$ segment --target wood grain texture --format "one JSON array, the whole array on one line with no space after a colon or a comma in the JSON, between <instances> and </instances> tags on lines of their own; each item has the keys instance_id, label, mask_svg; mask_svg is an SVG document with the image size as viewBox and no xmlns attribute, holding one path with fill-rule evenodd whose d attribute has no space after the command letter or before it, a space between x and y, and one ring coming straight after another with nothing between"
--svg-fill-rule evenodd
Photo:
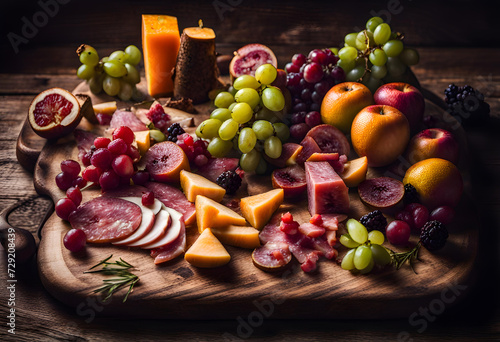
<instances>
[{"instance_id":1,"label":"wood grain texture","mask_svg":"<svg viewBox=\"0 0 500 342\"><path fill-rule=\"evenodd\" d=\"M44 226L38 256L38 265L42 283L52 295L66 304L76 307L90 298L100 300L90 292L101 285L102 277L84 273L88 268L112 254L136 266L141 281L125 304L121 303L121 294L106 306L106 315L148 318L213 319L226 319L254 311L257 303L269 301L275 304L272 319L295 318L370 318L372 313L363 308L370 307L377 312L379 318L407 317L418 303L428 302L452 284L471 284L474 280L473 268L477 252L477 229L470 228L477 215L471 208L469 196L465 195L458 211L457 223L450 227L449 243L442 251L432 254L423 249L420 254L422 259L416 266L417 276L408 266L398 271L386 270L367 276L357 276L341 269L334 261L325 260L318 263L318 272L307 274L300 270L298 262L294 261L290 269L278 274L265 273L252 265L250 250L227 247L232 259L228 265L217 269L198 269L190 265L180 257L164 265L155 266L147 251L113 246L88 246L83 254L72 254L62 246L62 239L70 225L53 214ZM57 188L53 180L59 169L60 161L70 158L77 159L77 147L72 135L55 142L45 145L37 162L34 175L34 185L38 192L49 196L55 201L65 195ZM297 202L285 201L276 215L290 210L298 222L307 222L310 217L307 208L307 198ZM269 176L247 176L247 190L238 196L254 195L272 189ZM349 217L358 218L371 210L360 202L355 187L350 190L351 210ZM394 175L397 166L390 170L370 169L369 176ZM427 115L441 116L445 115L439 107L427 102ZM187 227L188 246L192 244L198 235L196 227ZM196 125L206 118L210 111L206 108L193 117ZM84 192L84 202L99 195L99 188ZM463 130L456 128L455 132L465 150L465 138ZM92 96L94 102L108 101L105 95ZM88 92L83 83L77 87L76 92ZM97 134L103 134L104 128L94 125ZM411 241L416 244L416 236Z\"/></svg>"}]
</instances>

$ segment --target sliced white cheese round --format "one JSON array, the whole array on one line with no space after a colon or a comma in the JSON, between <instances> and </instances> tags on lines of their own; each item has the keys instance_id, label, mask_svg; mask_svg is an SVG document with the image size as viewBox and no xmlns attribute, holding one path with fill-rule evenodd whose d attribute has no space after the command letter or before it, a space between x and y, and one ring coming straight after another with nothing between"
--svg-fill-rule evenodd
<instances>
[{"instance_id":1,"label":"sliced white cheese round","mask_svg":"<svg viewBox=\"0 0 500 342\"><path fill-rule=\"evenodd\" d=\"M140 239L136 241L127 244L127 246L132 247L142 247L149 244L152 244L162 238L166 233L168 228L171 223L170 215L167 210L162 208L156 216L155 222L152 228L149 233L144 236Z\"/></svg>"},{"instance_id":2,"label":"sliced white cheese round","mask_svg":"<svg viewBox=\"0 0 500 342\"><path fill-rule=\"evenodd\" d=\"M166 245L170 243L176 239L179 235L181 231L181 220L183 220L183 215L177 211L171 208L165 207L170 214L171 224L166 233L161 239L151 244L145 245L140 248L147 249L151 249L161 247Z\"/></svg>"}]
</instances>

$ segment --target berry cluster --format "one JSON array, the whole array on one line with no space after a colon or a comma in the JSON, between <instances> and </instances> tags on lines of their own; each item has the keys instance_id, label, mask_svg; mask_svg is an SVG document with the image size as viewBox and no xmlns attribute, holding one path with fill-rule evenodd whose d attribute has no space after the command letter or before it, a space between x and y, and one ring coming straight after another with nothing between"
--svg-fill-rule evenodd
<instances>
[{"instance_id":1,"label":"berry cluster","mask_svg":"<svg viewBox=\"0 0 500 342\"><path fill-rule=\"evenodd\" d=\"M191 166L200 167L206 164L212 156L208 150L208 142L202 139L194 139L190 134L186 133L182 133L176 137L176 142L183 150L186 154Z\"/></svg>"},{"instance_id":2,"label":"berry cluster","mask_svg":"<svg viewBox=\"0 0 500 342\"><path fill-rule=\"evenodd\" d=\"M169 127L171 118L165 111L162 105L158 103L152 105L146 114L146 117L151 121L155 128L166 134Z\"/></svg>"},{"instance_id":3,"label":"berry cluster","mask_svg":"<svg viewBox=\"0 0 500 342\"><path fill-rule=\"evenodd\" d=\"M234 170L230 170L222 173L217 177L216 182L219 186L223 187L226 190L226 194L231 194L229 195L235 194L241 185L242 181L242 177L235 171Z\"/></svg>"},{"instance_id":4,"label":"berry cluster","mask_svg":"<svg viewBox=\"0 0 500 342\"><path fill-rule=\"evenodd\" d=\"M181 126L179 123L175 123L168 127L167 132L168 134L167 139L168 141L177 142L178 136L185 133L185 131Z\"/></svg>"},{"instance_id":5,"label":"berry cluster","mask_svg":"<svg viewBox=\"0 0 500 342\"><path fill-rule=\"evenodd\" d=\"M460 122L466 125L478 124L489 118L490 108L489 104L484 101L484 95L479 91L468 85L461 87L451 83L444 91L445 95L444 99L448 108L448 112L456 118Z\"/></svg>"}]
</instances>

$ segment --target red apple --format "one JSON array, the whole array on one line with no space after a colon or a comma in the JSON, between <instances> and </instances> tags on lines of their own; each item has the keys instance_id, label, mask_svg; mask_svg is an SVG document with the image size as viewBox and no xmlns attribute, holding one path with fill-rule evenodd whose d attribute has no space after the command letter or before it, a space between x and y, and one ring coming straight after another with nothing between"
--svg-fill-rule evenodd
<instances>
[{"instance_id":1,"label":"red apple","mask_svg":"<svg viewBox=\"0 0 500 342\"><path fill-rule=\"evenodd\" d=\"M422 160L432 158L440 158L445 159L455 164L457 164L459 156L459 143L449 131L439 128L430 128L422 131L415 135L410 141L406 153L406 157L410 164L414 164Z\"/></svg>"},{"instance_id":2,"label":"red apple","mask_svg":"<svg viewBox=\"0 0 500 342\"><path fill-rule=\"evenodd\" d=\"M401 111L407 118L410 125L410 129L414 131L418 129L418 125L422 122L425 106L425 101L421 92L415 87L409 84L401 82L395 82L382 85L377 90L374 95L374 100L377 105L389 105Z\"/></svg>"}]
</instances>

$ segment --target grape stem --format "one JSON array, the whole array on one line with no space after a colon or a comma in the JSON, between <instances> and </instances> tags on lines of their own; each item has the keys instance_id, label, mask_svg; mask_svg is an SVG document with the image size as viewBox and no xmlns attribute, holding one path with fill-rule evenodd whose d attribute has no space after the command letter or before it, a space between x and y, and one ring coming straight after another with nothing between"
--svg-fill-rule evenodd
<instances>
[{"instance_id":1,"label":"grape stem","mask_svg":"<svg viewBox=\"0 0 500 342\"><path fill-rule=\"evenodd\" d=\"M407 261L415 274L419 274L414 270L413 264L414 260L420 260L418 257L418 253L421 245L421 241L419 241L415 247L409 251L405 252L395 252L389 249L391 253L391 256L393 263L397 270L399 270L404 264Z\"/></svg>"}]
</instances>

